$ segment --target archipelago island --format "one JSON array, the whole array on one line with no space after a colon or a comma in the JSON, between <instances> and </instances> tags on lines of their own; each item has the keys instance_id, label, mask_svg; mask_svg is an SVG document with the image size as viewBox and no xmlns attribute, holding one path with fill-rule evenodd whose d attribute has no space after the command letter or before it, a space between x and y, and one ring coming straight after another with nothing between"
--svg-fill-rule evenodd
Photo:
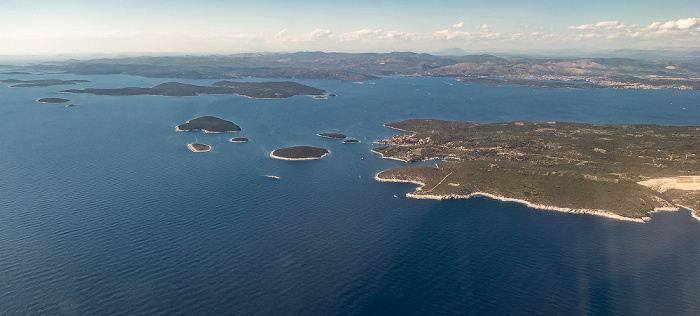
<instances>
[{"instance_id":1,"label":"archipelago island","mask_svg":"<svg viewBox=\"0 0 700 316\"><path fill-rule=\"evenodd\" d=\"M293 146L295 147L290 147L278 149L275 150L270 153L270 157L278 159L287 160L306 160L319 159L324 157L330 153L330 151L326 149L322 148L307 146Z\"/></svg>"},{"instance_id":2,"label":"archipelago island","mask_svg":"<svg viewBox=\"0 0 700 316\"><path fill-rule=\"evenodd\" d=\"M291 97L297 95L321 95L326 92L320 89L290 81L277 82L245 82L219 81L210 86L202 86L173 82L167 82L150 88L138 87L132 87L105 89L90 88L84 89L74 89L58 91L62 93L82 93L107 96L123 96L146 95L168 96L175 97L196 96L202 94L216 94L220 95L235 94L256 99L278 99Z\"/></svg>"},{"instance_id":3,"label":"archipelago island","mask_svg":"<svg viewBox=\"0 0 700 316\"><path fill-rule=\"evenodd\" d=\"M662 210L676 210L680 207L689 208L696 219L700 219L700 126L612 125L554 122L511 122L482 124L424 119L415 119L384 125L392 128L407 132L378 142L387 146L372 149L384 158L413 162L435 159L445 159L434 166L411 166L383 171L374 176L379 181L415 183L421 185L415 192L407 193L408 197L439 199L466 198L477 195L522 202L532 207L575 213L587 213L635 221L646 221L650 213Z\"/></svg>"},{"instance_id":4,"label":"archipelago island","mask_svg":"<svg viewBox=\"0 0 700 316\"><path fill-rule=\"evenodd\" d=\"M58 104L65 103L70 101L69 99L59 98L40 98L42 99L37 99L36 102L41 103Z\"/></svg>"},{"instance_id":5,"label":"archipelago island","mask_svg":"<svg viewBox=\"0 0 700 316\"><path fill-rule=\"evenodd\" d=\"M341 133L318 133L317 136L334 139L343 139L347 136Z\"/></svg>"},{"instance_id":6,"label":"archipelago island","mask_svg":"<svg viewBox=\"0 0 700 316\"><path fill-rule=\"evenodd\" d=\"M74 85L91 82L88 80L63 80L55 79L33 80L27 80L9 79L4 80L0 80L0 82L11 83L10 88L35 87L48 87L58 85Z\"/></svg>"},{"instance_id":7,"label":"archipelago island","mask_svg":"<svg viewBox=\"0 0 700 316\"><path fill-rule=\"evenodd\" d=\"M211 116L205 116L190 120L185 123L176 126L176 131L203 131L206 133L214 133L237 132L241 130L239 126L229 121L221 119L217 117Z\"/></svg>"},{"instance_id":8,"label":"archipelago island","mask_svg":"<svg viewBox=\"0 0 700 316\"><path fill-rule=\"evenodd\" d=\"M211 150L213 148L212 147L206 144L196 143L189 143L191 144L187 144L188 148L193 152L207 152Z\"/></svg>"}]
</instances>

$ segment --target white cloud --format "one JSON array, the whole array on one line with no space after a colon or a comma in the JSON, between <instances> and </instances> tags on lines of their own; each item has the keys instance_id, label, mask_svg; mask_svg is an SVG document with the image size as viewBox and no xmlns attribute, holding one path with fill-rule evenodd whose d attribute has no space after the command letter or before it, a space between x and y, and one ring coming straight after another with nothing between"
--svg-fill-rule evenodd
<instances>
[{"instance_id":1,"label":"white cloud","mask_svg":"<svg viewBox=\"0 0 700 316\"><path fill-rule=\"evenodd\" d=\"M669 21L664 23L660 22L655 22L648 26L648 29L653 29L676 30L688 30L695 27L700 27L700 18L687 18L685 19L681 19L674 21Z\"/></svg>"},{"instance_id":2,"label":"white cloud","mask_svg":"<svg viewBox=\"0 0 700 316\"><path fill-rule=\"evenodd\" d=\"M337 37L339 40L346 41L361 41L384 40L420 40L422 36L418 33L412 33L396 31L374 30L365 29L361 29L356 31L348 32L341 34Z\"/></svg>"},{"instance_id":3,"label":"white cloud","mask_svg":"<svg viewBox=\"0 0 700 316\"><path fill-rule=\"evenodd\" d=\"M274 37L275 38L282 38L287 37L289 32L287 31L289 30L282 30L278 32Z\"/></svg>"},{"instance_id":4,"label":"white cloud","mask_svg":"<svg viewBox=\"0 0 700 316\"><path fill-rule=\"evenodd\" d=\"M650 40L660 40L665 38L669 41L693 41L700 37L700 18L687 18L674 21L662 22L654 22L644 28L636 24L630 25L626 23L617 21L604 21L593 24L586 24L575 26L568 26L569 30L583 31L575 37L578 40L584 39L603 38L617 41L625 39L635 39L640 40L647 38Z\"/></svg>"},{"instance_id":5,"label":"white cloud","mask_svg":"<svg viewBox=\"0 0 700 316\"><path fill-rule=\"evenodd\" d=\"M618 21L603 21L593 24L585 24L577 26L569 26L568 29L579 30L617 30L626 29L630 27L626 23L622 23Z\"/></svg>"},{"instance_id":6,"label":"white cloud","mask_svg":"<svg viewBox=\"0 0 700 316\"><path fill-rule=\"evenodd\" d=\"M464 26L465 22L460 22L458 23L453 25L453 28L462 28Z\"/></svg>"},{"instance_id":7,"label":"white cloud","mask_svg":"<svg viewBox=\"0 0 700 316\"><path fill-rule=\"evenodd\" d=\"M441 30L443 31L438 31L433 33L433 37L434 39L443 40L452 40L456 39L467 40L471 38L472 36L469 32L459 31Z\"/></svg>"},{"instance_id":8,"label":"white cloud","mask_svg":"<svg viewBox=\"0 0 700 316\"><path fill-rule=\"evenodd\" d=\"M332 31L327 29L317 29L307 34L306 38L307 37L309 39L321 39L329 37L332 33Z\"/></svg>"}]
</instances>

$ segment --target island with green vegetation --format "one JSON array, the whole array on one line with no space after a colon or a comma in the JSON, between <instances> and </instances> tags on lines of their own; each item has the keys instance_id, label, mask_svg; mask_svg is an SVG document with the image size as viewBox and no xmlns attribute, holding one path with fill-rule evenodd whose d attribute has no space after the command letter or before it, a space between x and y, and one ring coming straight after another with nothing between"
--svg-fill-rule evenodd
<instances>
[{"instance_id":1,"label":"island with green vegetation","mask_svg":"<svg viewBox=\"0 0 700 316\"><path fill-rule=\"evenodd\" d=\"M330 153L330 151L326 149L322 148L307 146L293 146L295 147L290 147L278 149L275 150L270 153L270 157L278 159L287 160L306 160L319 159L324 157Z\"/></svg>"},{"instance_id":2,"label":"island with green vegetation","mask_svg":"<svg viewBox=\"0 0 700 316\"><path fill-rule=\"evenodd\" d=\"M70 101L69 99L59 98L43 98L41 99L37 99L36 102L43 103L58 104L65 103Z\"/></svg>"},{"instance_id":3,"label":"island with green vegetation","mask_svg":"<svg viewBox=\"0 0 700 316\"><path fill-rule=\"evenodd\" d=\"M221 81L213 84L216 86L202 86L173 82L163 83L150 88L136 87L131 87L107 89L98 89L94 88L82 89L74 89L58 91L64 93L84 93L96 95L115 96L152 95L177 97L194 96L202 94L217 94L221 95L234 94L257 99L274 99L285 98L297 95L313 95L322 94L326 91L294 82L243 82Z\"/></svg>"},{"instance_id":4,"label":"island with green vegetation","mask_svg":"<svg viewBox=\"0 0 700 316\"><path fill-rule=\"evenodd\" d=\"M318 133L317 136L334 139L343 139L347 136L341 133Z\"/></svg>"},{"instance_id":5,"label":"island with green vegetation","mask_svg":"<svg viewBox=\"0 0 700 316\"><path fill-rule=\"evenodd\" d=\"M383 181L416 183L422 186L406 196L417 198L450 199L483 195L505 200L519 201L534 207L577 213L588 213L638 221L648 220L650 213L661 210L676 210L680 207L689 208L695 218L700 219L700 126L663 126L647 124L641 125L611 125L557 122L511 122L482 124L424 119L415 119L384 125L407 132L378 142L385 145L372 150L385 158L414 162L432 159L444 159L435 166L413 166L382 171L375 176L377 180Z\"/></svg>"},{"instance_id":6,"label":"island with green vegetation","mask_svg":"<svg viewBox=\"0 0 700 316\"><path fill-rule=\"evenodd\" d=\"M229 139L230 142L237 143L244 143L249 141L249 139L247 138L233 138Z\"/></svg>"},{"instance_id":7,"label":"island with green vegetation","mask_svg":"<svg viewBox=\"0 0 700 316\"><path fill-rule=\"evenodd\" d=\"M188 148L193 152L207 152L211 150L213 148L212 147L206 144L196 143L191 143L187 144Z\"/></svg>"},{"instance_id":8,"label":"island with green vegetation","mask_svg":"<svg viewBox=\"0 0 700 316\"><path fill-rule=\"evenodd\" d=\"M359 140L353 139L346 139L348 140L344 140L342 143L346 144L353 143L359 143Z\"/></svg>"},{"instance_id":9,"label":"island with green vegetation","mask_svg":"<svg viewBox=\"0 0 700 316\"><path fill-rule=\"evenodd\" d=\"M46 87L58 85L73 85L91 82L88 80L63 80L55 79L33 80L27 80L9 79L4 80L0 80L0 82L7 83L11 83L10 88L35 87Z\"/></svg>"},{"instance_id":10,"label":"island with green vegetation","mask_svg":"<svg viewBox=\"0 0 700 316\"><path fill-rule=\"evenodd\" d=\"M176 126L176 131L203 131L207 133L239 132L242 129L237 125L235 123L212 116L205 116L190 120L185 123Z\"/></svg>"},{"instance_id":11,"label":"island with green vegetation","mask_svg":"<svg viewBox=\"0 0 700 316\"><path fill-rule=\"evenodd\" d=\"M326 92L320 89L294 82L289 81L275 82L249 82L227 81L220 81L213 84L214 86L230 88L236 94L252 98L261 99L277 99L290 97L298 95L321 95Z\"/></svg>"}]
</instances>

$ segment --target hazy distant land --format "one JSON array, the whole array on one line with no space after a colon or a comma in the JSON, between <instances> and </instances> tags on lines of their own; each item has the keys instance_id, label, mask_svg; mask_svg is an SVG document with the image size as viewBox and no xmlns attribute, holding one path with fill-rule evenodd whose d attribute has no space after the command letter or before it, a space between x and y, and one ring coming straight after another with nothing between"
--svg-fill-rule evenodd
<instances>
[{"instance_id":1,"label":"hazy distant land","mask_svg":"<svg viewBox=\"0 0 700 316\"><path fill-rule=\"evenodd\" d=\"M292 82L238 82L223 81L215 83L213 87L202 86L173 82L164 83L150 88L134 87L107 89L99 89L91 88L78 90L77 89L58 91L65 93L85 93L97 95L116 96L151 95L183 97L188 96L196 96L200 94L236 94L252 98L261 99L274 99L285 98L297 95L312 95L323 94L325 91L298 83Z\"/></svg>"},{"instance_id":2,"label":"hazy distant land","mask_svg":"<svg viewBox=\"0 0 700 316\"><path fill-rule=\"evenodd\" d=\"M347 53L298 52L296 53L246 54L222 56L144 57L134 57L64 62L13 68L34 71L63 71L77 75L122 74L159 78L214 79L257 78L304 79L332 79L346 81L360 81L378 79L382 76L413 76L466 78L475 82L487 80L486 84L499 84L489 80L533 80L534 84L524 81L507 83L553 87L594 88L600 87L634 89L655 89L666 88L700 90L700 62L697 58L675 59L663 59L601 58L593 56L586 58L553 58L522 56L496 56L488 54L456 56L440 56L407 52L351 54ZM555 82L550 84L540 83L549 80Z\"/></svg>"},{"instance_id":3,"label":"hazy distant land","mask_svg":"<svg viewBox=\"0 0 700 316\"><path fill-rule=\"evenodd\" d=\"M465 78L456 80L467 83L478 83L492 85L498 85L505 84L531 87L544 88L581 88L579 89L588 88L608 88L608 86L599 84L587 83L578 83L555 81L547 81L524 79L489 78Z\"/></svg>"},{"instance_id":4,"label":"hazy distant land","mask_svg":"<svg viewBox=\"0 0 700 316\"><path fill-rule=\"evenodd\" d=\"M413 182L421 185L420 189L407 195L416 198L465 198L475 195L486 195L502 199L512 199L526 202L533 206L570 212L580 212L616 216L637 220L646 219L649 213L662 209L675 209L679 206L690 208L696 218L700 219L700 126L615 125L551 122L514 122L483 124L434 120L409 120L385 125L407 132L379 142L388 146L372 149L382 157L410 162L431 159L448 159L434 166L414 166L389 170L378 173L376 178L381 181Z\"/></svg>"},{"instance_id":5,"label":"hazy distant land","mask_svg":"<svg viewBox=\"0 0 700 316\"><path fill-rule=\"evenodd\" d=\"M61 80L57 79L37 80L27 80L9 79L4 80L0 80L0 82L9 83L13 83L9 87L13 88L30 87L46 87L58 85L74 85L82 83L87 83L91 81L87 80Z\"/></svg>"}]
</instances>

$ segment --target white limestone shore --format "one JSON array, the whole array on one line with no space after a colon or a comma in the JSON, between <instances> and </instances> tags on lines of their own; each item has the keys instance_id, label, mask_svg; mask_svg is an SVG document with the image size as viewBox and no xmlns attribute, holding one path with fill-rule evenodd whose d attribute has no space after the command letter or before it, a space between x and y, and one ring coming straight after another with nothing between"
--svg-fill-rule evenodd
<instances>
[{"instance_id":1,"label":"white limestone shore","mask_svg":"<svg viewBox=\"0 0 700 316\"><path fill-rule=\"evenodd\" d=\"M206 133L226 133L224 132L211 131L204 129L192 129L184 130L179 128L179 125L177 125L175 129L175 130L179 132L194 131L202 131ZM226 131L229 132L237 133L239 131ZM189 121L185 122L188 123L189 123Z\"/></svg>"},{"instance_id":2,"label":"white limestone shore","mask_svg":"<svg viewBox=\"0 0 700 316\"><path fill-rule=\"evenodd\" d=\"M555 211L574 214L587 214L601 216L613 219L627 221L643 223L649 220L649 217L639 218L633 218L621 216L605 210L581 209L566 208L546 205L536 204L523 200L499 196L483 192L476 192L466 195L452 194L448 195L416 194L414 191L406 194L407 197L418 199L435 199L439 200L448 199L467 199L476 196L483 196L502 201L517 202L525 205L531 208ZM380 173L375 174L375 180L382 182L401 182L417 184L423 187L425 184L417 180L388 179L378 177ZM678 208L673 209L669 208L657 208L654 212L663 211L678 210ZM417 191L422 190L419 187Z\"/></svg>"}]
</instances>

